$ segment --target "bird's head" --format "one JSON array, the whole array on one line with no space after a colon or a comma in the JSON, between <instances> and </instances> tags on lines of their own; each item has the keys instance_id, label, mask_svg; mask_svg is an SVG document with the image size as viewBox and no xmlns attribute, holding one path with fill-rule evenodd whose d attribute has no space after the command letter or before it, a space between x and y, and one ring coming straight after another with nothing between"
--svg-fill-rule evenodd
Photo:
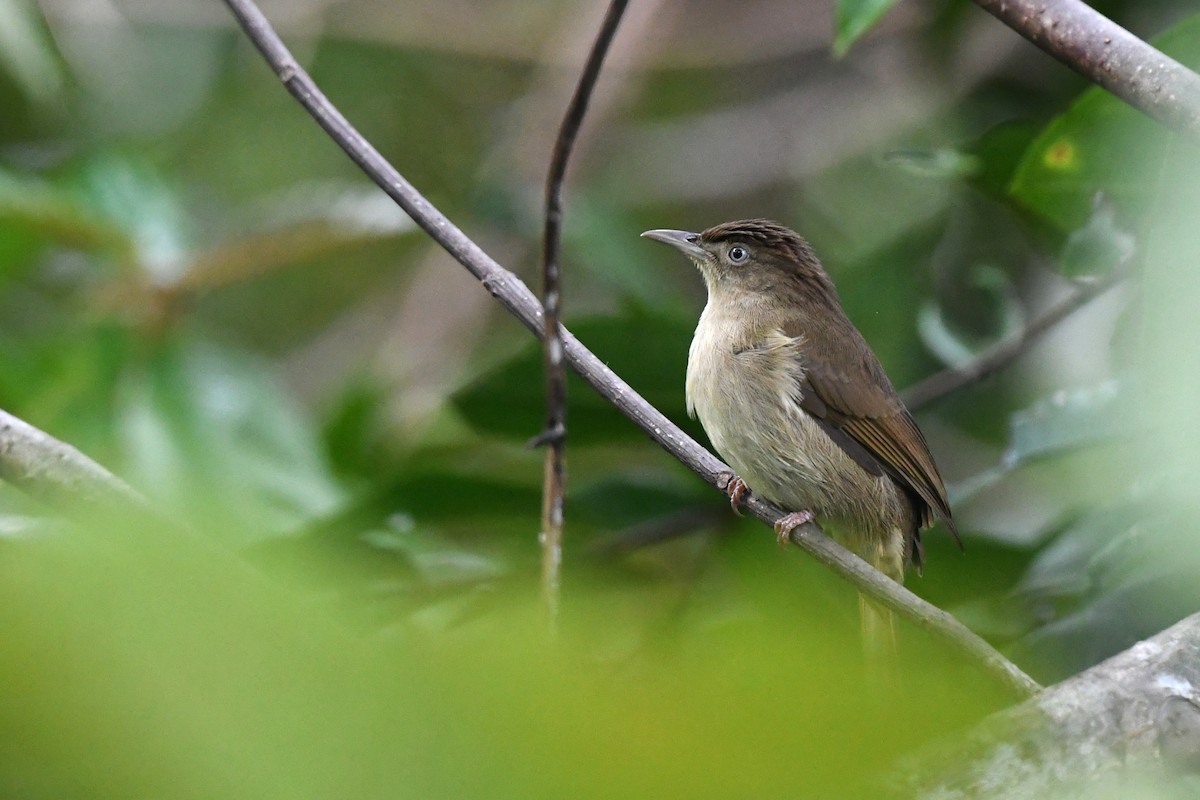
<instances>
[{"instance_id":1,"label":"bird's head","mask_svg":"<svg viewBox=\"0 0 1200 800\"><path fill-rule=\"evenodd\" d=\"M701 272L711 295L728 292L750 293L793 302L801 298L837 303L837 295L832 283L808 243L792 230L769 220L756 219L723 223L698 233L679 230L659 229L643 232L642 236L671 245L685 254Z\"/></svg>"}]
</instances>

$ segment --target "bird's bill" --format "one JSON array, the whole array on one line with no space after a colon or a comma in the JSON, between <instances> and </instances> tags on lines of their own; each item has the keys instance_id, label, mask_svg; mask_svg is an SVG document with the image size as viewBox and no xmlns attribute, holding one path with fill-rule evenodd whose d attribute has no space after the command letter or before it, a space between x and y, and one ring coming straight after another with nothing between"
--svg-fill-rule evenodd
<instances>
[{"instance_id":1,"label":"bird's bill","mask_svg":"<svg viewBox=\"0 0 1200 800\"><path fill-rule=\"evenodd\" d=\"M708 259L708 253L699 244L699 234L687 231L666 229L656 229L643 232L640 236L673 246L694 260L702 261Z\"/></svg>"}]
</instances>

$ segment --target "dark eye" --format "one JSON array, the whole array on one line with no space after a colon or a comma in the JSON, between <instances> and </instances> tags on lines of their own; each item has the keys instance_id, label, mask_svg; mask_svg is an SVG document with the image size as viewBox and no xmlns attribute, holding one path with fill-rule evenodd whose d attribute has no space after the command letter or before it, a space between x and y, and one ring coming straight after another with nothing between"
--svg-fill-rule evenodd
<instances>
[{"instance_id":1,"label":"dark eye","mask_svg":"<svg viewBox=\"0 0 1200 800\"><path fill-rule=\"evenodd\" d=\"M741 246L735 245L729 249L727 254L730 261L735 264L740 264L746 261L749 257L749 253L747 249Z\"/></svg>"}]
</instances>

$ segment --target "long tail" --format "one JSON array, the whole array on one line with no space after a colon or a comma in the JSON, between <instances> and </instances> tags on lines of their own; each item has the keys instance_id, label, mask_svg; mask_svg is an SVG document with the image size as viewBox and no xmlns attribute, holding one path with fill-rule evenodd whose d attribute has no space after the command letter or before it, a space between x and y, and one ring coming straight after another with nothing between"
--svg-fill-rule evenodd
<instances>
[{"instance_id":1,"label":"long tail","mask_svg":"<svg viewBox=\"0 0 1200 800\"><path fill-rule=\"evenodd\" d=\"M897 656L897 630L895 617L892 611L860 594L859 599L860 621L864 647L868 660L881 664L891 664Z\"/></svg>"},{"instance_id":2,"label":"long tail","mask_svg":"<svg viewBox=\"0 0 1200 800\"><path fill-rule=\"evenodd\" d=\"M878 672L885 675L895 673L898 652L897 641L897 624L894 614L891 610L860 594L859 601L861 629L866 656ZM909 547L902 528L895 528L882 540L877 540L867 547L867 560L891 579L903 584L905 563L908 558Z\"/></svg>"}]
</instances>

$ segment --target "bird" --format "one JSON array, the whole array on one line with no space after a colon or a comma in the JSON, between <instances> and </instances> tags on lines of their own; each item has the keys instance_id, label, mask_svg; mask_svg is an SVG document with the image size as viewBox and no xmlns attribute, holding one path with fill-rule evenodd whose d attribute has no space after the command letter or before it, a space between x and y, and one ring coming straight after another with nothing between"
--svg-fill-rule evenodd
<instances>
[{"instance_id":1,"label":"bird","mask_svg":"<svg viewBox=\"0 0 1200 800\"><path fill-rule=\"evenodd\" d=\"M751 219L723 223L697 233L670 229L648 230L641 236L676 247L696 265L707 287L707 299L690 346L686 374L687 413L699 419L713 446L732 469L726 488L735 512L749 490L791 511L774 525L781 544L799 525L818 519L842 543L888 577L902 584L908 564L920 571L925 561L920 532L940 520L962 546L942 479L924 435L898 395L876 355L842 308L835 286L808 242L792 230L772 220ZM896 651L895 621L889 610L860 595L862 629L869 652Z\"/></svg>"}]
</instances>

